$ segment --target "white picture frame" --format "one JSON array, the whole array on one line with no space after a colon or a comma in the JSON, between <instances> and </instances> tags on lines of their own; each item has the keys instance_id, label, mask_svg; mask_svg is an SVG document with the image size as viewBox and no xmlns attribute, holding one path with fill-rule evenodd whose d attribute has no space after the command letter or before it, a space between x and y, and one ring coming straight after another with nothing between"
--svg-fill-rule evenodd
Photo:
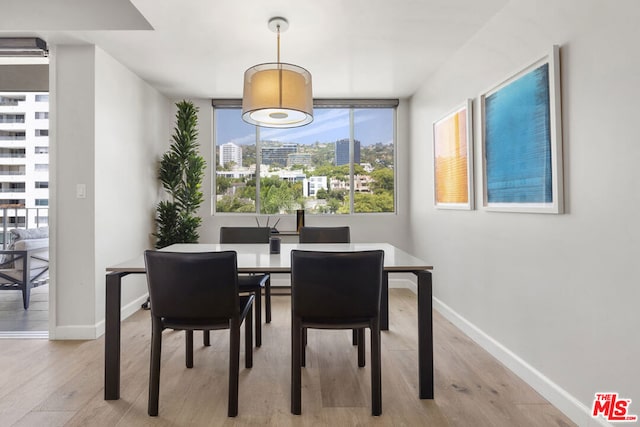
<instances>
[{"instance_id":1,"label":"white picture frame","mask_svg":"<svg viewBox=\"0 0 640 427\"><path fill-rule=\"evenodd\" d=\"M535 62L484 93L480 97L481 119L483 206L486 210L495 211L561 214L564 210L563 166L561 110L560 69L560 48L554 45L550 52Z\"/></svg>"},{"instance_id":2,"label":"white picture frame","mask_svg":"<svg viewBox=\"0 0 640 427\"><path fill-rule=\"evenodd\" d=\"M475 206L474 182L473 131L472 109L473 103L472 99L467 99L440 119L433 123L433 154L434 188L434 206L439 209L453 209L472 210Z\"/></svg>"}]
</instances>

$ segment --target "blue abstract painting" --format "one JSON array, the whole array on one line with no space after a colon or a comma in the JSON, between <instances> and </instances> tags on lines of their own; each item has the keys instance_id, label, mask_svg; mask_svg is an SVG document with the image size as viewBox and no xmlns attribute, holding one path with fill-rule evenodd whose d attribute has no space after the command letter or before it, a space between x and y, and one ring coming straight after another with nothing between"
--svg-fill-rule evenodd
<instances>
[{"instance_id":1,"label":"blue abstract painting","mask_svg":"<svg viewBox=\"0 0 640 427\"><path fill-rule=\"evenodd\" d=\"M549 76L549 64L545 63L499 89L485 98L485 129L484 140L486 175L486 196L488 204L541 204L553 202L553 190Z\"/></svg>"}]
</instances>

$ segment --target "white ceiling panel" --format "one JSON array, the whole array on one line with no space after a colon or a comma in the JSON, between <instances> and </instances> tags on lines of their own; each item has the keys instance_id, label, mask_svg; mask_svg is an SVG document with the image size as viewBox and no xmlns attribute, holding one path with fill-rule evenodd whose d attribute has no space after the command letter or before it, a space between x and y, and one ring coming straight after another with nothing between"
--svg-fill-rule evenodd
<instances>
[{"instance_id":1,"label":"white ceiling panel","mask_svg":"<svg viewBox=\"0 0 640 427\"><path fill-rule=\"evenodd\" d=\"M422 82L469 39L506 4L507 0L333 0L314 1L270 0L243 0L225 1L203 0L26 0L1 1L2 12L0 19L0 36L17 35L41 36L49 43L94 43L165 94L174 97L240 97L242 93L243 73L250 65L276 61L276 35L267 28L268 19L277 15L287 18L291 26L281 37L281 60L304 67L312 73L314 97L407 97L414 93Z\"/></svg>"}]
</instances>

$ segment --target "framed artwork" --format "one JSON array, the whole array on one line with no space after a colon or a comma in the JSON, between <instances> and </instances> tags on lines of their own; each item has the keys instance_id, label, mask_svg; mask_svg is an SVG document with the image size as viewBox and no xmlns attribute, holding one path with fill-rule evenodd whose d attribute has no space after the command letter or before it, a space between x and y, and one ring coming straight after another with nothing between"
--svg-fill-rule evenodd
<instances>
[{"instance_id":1,"label":"framed artwork","mask_svg":"<svg viewBox=\"0 0 640 427\"><path fill-rule=\"evenodd\" d=\"M472 130L472 100L468 99L460 106L433 124L434 170L434 195L435 207L443 209L464 209L469 210L474 208L473 181L473 153Z\"/></svg>"},{"instance_id":2,"label":"framed artwork","mask_svg":"<svg viewBox=\"0 0 640 427\"><path fill-rule=\"evenodd\" d=\"M487 210L557 214L563 212L562 134L561 128L559 47L555 45L549 54L494 88L481 95L483 170L483 205Z\"/></svg>"}]
</instances>

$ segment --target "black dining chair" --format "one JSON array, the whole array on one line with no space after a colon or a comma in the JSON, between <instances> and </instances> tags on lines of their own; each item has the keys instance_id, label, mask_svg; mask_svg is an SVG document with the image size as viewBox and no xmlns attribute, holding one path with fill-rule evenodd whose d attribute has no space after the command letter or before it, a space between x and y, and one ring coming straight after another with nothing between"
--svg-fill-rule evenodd
<instances>
[{"instance_id":1,"label":"black dining chair","mask_svg":"<svg viewBox=\"0 0 640 427\"><path fill-rule=\"evenodd\" d=\"M240 274L238 278L239 291L242 293L250 293L255 295L255 344L257 348L261 346L262 289L264 288L265 292L264 300L265 316L266 323L271 323L271 287L269 274ZM271 229L268 227L220 227L220 243L237 244L268 244L271 234ZM208 344L208 337L205 333L205 344Z\"/></svg>"},{"instance_id":2,"label":"black dining chair","mask_svg":"<svg viewBox=\"0 0 640 427\"><path fill-rule=\"evenodd\" d=\"M291 399L291 413L301 415L301 367L305 366L306 350L303 338L304 332L307 328L327 329L358 329L358 366L365 366L365 341L364 328L369 328L371 335L371 381L372 415L380 415L382 410L381 379L380 306L383 274L384 250L348 252L332 252L292 250L291 255L292 320Z\"/></svg>"},{"instance_id":3,"label":"black dining chair","mask_svg":"<svg viewBox=\"0 0 640 427\"><path fill-rule=\"evenodd\" d=\"M316 227L302 226L299 231L299 243L350 243L350 226L324 227ZM353 330L353 337L352 341L353 345L357 345L357 331ZM307 340L306 331L303 337L305 344Z\"/></svg>"},{"instance_id":4,"label":"black dining chair","mask_svg":"<svg viewBox=\"0 0 640 427\"><path fill-rule=\"evenodd\" d=\"M196 253L183 253L156 251L145 251L145 260L148 287L151 305L152 332L148 411L149 416L157 416L159 407L159 391L162 339L163 329L185 330L186 338L186 368L193 368L193 330L203 330L230 329L230 350L228 400L228 417L235 417L238 412L239 359L240 351L240 326L245 320L245 368L251 368L253 363L252 330L252 305L255 299L252 294L244 296L239 295L237 279L237 255L235 251Z\"/></svg>"},{"instance_id":5,"label":"black dining chair","mask_svg":"<svg viewBox=\"0 0 640 427\"><path fill-rule=\"evenodd\" d=\"M299 243L350 243L350 227L346 226L332 227L316 227L302 226L299 231Z\"/></svg>"}]
</instances>

